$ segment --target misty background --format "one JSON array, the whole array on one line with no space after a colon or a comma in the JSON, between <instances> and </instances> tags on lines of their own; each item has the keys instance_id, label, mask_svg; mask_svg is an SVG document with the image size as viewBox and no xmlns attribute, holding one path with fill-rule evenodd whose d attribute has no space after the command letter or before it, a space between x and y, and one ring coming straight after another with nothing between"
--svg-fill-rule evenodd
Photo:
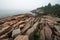
<instances>
[{"instance_id":1,"label":"misty background","mask_svg":"<svg viewBox=\"0 0 60 40\"><path fill-rule=\"evenodd\" d=\"M48 5L48 3L49 3L53 4L51 5L60 4L60 0L0 0L0 18L9 16L14 15L15 15L28 12L39 7L46 6L44 5Z\"/></svg>"}]
</instances>

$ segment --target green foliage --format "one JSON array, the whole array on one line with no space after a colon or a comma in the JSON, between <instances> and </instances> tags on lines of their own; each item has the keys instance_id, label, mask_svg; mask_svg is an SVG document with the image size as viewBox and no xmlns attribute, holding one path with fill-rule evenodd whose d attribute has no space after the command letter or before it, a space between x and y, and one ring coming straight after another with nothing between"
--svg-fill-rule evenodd
<instances>
[{"instance_id":1,"label":"green foliage","mask_svg":"<svg viewBox=\"0 0 60 40\"><path fill-rule=\"evenodd\" d=\"M54 15L58 17L60 17L60 4L51 5L50 2L48 5L43 7L43 6L39 8L36 9L40 9L44 10L45 15L46 14L50 14ZM36 12L37 11L33 10L30 12L36 13ZM42 14L38 14L39 13L35 14L39 16Z\"/></svg>"},{"instance_id":2,"label":"green foliage","mask_svg":"<svg viewBox=\"0 0 60 40\"><path fill-rule=\"evenodd\" d=\"M49 40L46 36L45 39L45 40Z\"/></svg>"},{"instance_id":3,"label":"green foliage","mask_svg":"<svg viewBox=\"0 0 60 40\"><path fill-rule=\"evenodd\" d=\"M49 3L47 6L39 8L39 9L43 9L44 10L46 14L50 14L57 15L59 18L60 16L60 5L58 4L53 5L53 6Z\"/></svg>"},{"instance_id":4,"label":"green foliage","mask_svg":"<svg viewBox=\"0 0 60 40\"><path fill-rule=\"evenodd\" d=\"M40 36L40 32L36 32L34 35L34 40L39 40Z\"/></svg>"}]
</instances>

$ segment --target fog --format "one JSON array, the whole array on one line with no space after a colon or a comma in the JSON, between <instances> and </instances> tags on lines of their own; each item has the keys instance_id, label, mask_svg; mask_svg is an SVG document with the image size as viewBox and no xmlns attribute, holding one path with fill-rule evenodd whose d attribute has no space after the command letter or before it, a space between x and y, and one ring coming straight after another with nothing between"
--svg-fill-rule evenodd
<instances>
[{"instance_id":1,"label":"fog","mask_svg":"<svg viewBox=\"0 0 60 40\"><path fill-rule=\"evenodd\" d=\"M0 18L3 17L11 15L15 15L18 14L30 11L39 7L47 5L49 3L53 4L51 5L60 4L60 0L0 0Z\"/></svg>"}]
</instances>

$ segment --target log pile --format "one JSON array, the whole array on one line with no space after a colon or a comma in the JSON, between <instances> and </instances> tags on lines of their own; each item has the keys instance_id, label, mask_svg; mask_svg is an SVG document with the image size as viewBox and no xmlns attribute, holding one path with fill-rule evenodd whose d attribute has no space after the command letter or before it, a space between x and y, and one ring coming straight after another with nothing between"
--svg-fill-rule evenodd
<instances>
[{"instance_id":1,"label":"log pile","mask_svg":"<svg viewBox=\"0 0 60 40\"><path fill-rule=\"evenodd\" d=\"M5 18L1 18L0 21L0 40L36 40L34 34L35 36L36 34L34 33L37 33L38 31L39 35L38 34L39 38L37 40L60 40L60 28L59 31L56 25L57 24L55 20L52 20L54 19L50 16L51 17L46 16L40 17L36 17L31 14L19 14L21 15L10 16Z\"/></svg>"}]
</instances>

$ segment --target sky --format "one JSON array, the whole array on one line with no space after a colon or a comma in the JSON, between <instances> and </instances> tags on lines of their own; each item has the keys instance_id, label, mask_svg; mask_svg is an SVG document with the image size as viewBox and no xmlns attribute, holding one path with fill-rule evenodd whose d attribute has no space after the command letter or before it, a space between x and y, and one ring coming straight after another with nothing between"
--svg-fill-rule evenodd
<instances>
[{"instance_id":1,"label":"sky","mask_svg":"<svg viewBox=\"0 0 60 40\"><path fill-rule=\"evenodd\" d=\"M28 12L35 9L43 6L48 5L48 3L49 3L53 4L51 5L60 4L60 0L0 0L0 18L6 17L9 16L15 15L23 13Z\"/></svg>"},{"instance_id":2,"label":"sky","mask_svg":"<svg viewBox=\"0 0 60 40\"><path fill-rule=\"evenodd\" d=\"M9 9L16 10L32 10L42 6L48 5L46 4L50 3L53 5L56 4L60 4L60 0L0 0L0 10L5 10Z\"/></svg>"}]
</instances>

